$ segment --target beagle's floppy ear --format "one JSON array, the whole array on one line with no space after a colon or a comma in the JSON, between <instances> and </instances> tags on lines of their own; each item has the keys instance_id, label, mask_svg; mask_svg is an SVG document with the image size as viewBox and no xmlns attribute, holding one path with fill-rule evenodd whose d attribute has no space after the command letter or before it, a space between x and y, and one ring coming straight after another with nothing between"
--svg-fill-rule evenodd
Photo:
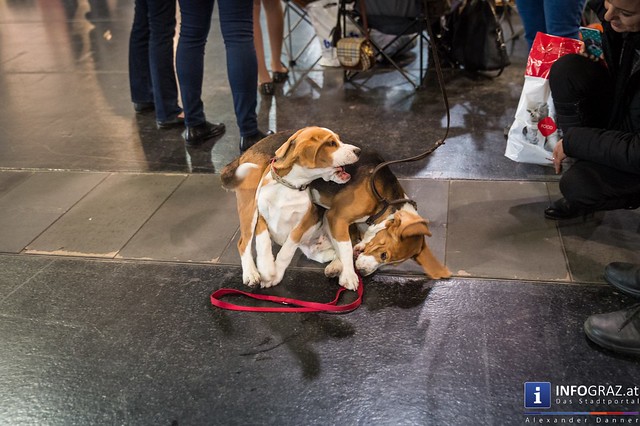
<instances>
[{"instance_id":1,"label":"beagle's floppy ear","mask_svg":"<svg viewBox=\"0 0 640 426\"><path fill-rule=\"evenodd\" d=\"M405 238L417 236L430 236L432 235L428 227L428 224L426 220L415 214L404 211L398 211L395 215L395 221L399 222L399 233L401 238Z\"/></svg>"},{"instance_id":2,"label":"beagle's floppy ear","mask_svg":"<svg viewBox=\"0 0 640 426\"><path fill-rule=\"evenodd\" d=\"M385 222L385 224L384 228L387 232L395 241L399 241L401 239L399 229L398 231L401 221L399 220L394 219L396 218L391 218Z\"/></svg>"},{"instance_id":3,"label":"beagle's floppy ear","mask_svg":"<svg viewBox=\"0 0 640 426\"><path fill-rule=\"evenodd\" d=\"M304 128L295 132L281 147L277 149L275 153L276 159L280 159L284 158L291 146L295 145L296 138L305 130Z\"/></svg>"}]
</instances>

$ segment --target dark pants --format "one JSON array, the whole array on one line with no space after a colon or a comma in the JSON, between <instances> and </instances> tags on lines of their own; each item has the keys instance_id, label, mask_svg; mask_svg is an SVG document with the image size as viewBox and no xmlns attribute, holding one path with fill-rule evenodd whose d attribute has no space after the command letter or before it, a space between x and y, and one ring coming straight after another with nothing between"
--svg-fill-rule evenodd
<instances>
[{"instance_id":1,"label":"dark pants","mask_svg":"<svg viewBox=\"0 0 640 426\"><path fill-rule=\"evenodd\" d=\"M591 127L608 129L612 109L613 85L605 68L600 64L579 55L571 54L558 59L551 68L549 79L552 95L556 109L558 126L564 132L573 127ZM560 190L567 201L576 208L588 211L636 208L640 205L640 176L593 162L578 159L563 174L560 181Z\"/></svg>"},{"instance_id":2,"label":"dark pants","mask_svg":"<svg viewBox=\"0 0 640 426\"><path fill-rule=\"evenodd\" d=\"M154 103L157 122L162 122L175 118L181 111L178 102L178 93L174 65L173 42L176 24L176 0L136 0L134 17L129 44L129 73L131 97L134 103Z\"/></svg>"},{"instance_id":3,"label":"dark pants","mask_svg":"<svg viewBox=\"0 0 640 426\"><path fill-rule=\"evenodd\" d=\"M525 31L525 35L529 48L531 48L537 32L547 33L553 35L574 38L578 39L578 32L585 1L586 0L516 0L519 15L523 23Z\"/></svg>"},{"instance_id":4,"label":"dark pants","mask_svg":"<svg viewBox=\"0 0 640 426\"><path fill-rule=\"evenodd\" d=\"M227 73L231 90L236 118L241 136L250 136L258 133L256 108L257 106L257 62L253 39L253 20L252 16L253 0L219 0L218 4L220 24L226 52ZM176 66L185 115L185 124L190 127L205 123L205 115L201 96L203 80L205 47L211 23L214 0L179 0L181 12L181 27L176 59Z\"/></svg>"}]
</instances>

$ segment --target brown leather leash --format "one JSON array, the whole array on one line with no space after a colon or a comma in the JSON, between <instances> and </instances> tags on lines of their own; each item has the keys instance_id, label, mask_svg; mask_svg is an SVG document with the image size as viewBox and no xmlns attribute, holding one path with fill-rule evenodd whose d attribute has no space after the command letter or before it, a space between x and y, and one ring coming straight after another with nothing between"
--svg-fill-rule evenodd
<instances>
[{"instance_id":1,"label":"brown leather leash","mask_svg":"<svg viewBox=\"0 0 640 426\"><path fill-rule=\"evenodd\" d=\"M370 178L370 186L371 190L381 205L380 210L368 218L367 225L372 225L391 207L407 203L412 204L417 210L417 202L407 198L388 200L380 194L375 185L375 176L382 168L387 167L393 164L418 161L423 159L430 155L438 148L444 144L450 129L450 108L444 82L444 78L436 45L427 10L428 8L426 0L423 1L427 32L429 37L429 42L434 59L435 67L442 98L446 109L446 127L444 136L436 141L432 147L417 155L410 157L383 162L375 167Z\"/></svg>"}]
</instances>

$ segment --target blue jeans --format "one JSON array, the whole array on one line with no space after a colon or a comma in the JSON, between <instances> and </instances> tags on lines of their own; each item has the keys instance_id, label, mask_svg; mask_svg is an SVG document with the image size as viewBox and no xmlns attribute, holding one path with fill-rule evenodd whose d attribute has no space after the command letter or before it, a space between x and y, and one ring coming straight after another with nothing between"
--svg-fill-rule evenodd
<instances>
[{"instance_id":1,"label":"blue jeans","mask_svg":"<svg viewBox=\"0 0 640 426\"><path fill-rule=\"evenodd\" d=\"M529 48L531 48L537 32L541 32L553 35L577 39L582 14L586 0L516 0L516 4L525 30L525 37L528 43Z\"/></svg>"},{"instance_id":2,"label":"blue jeans","mask_svg":"<svg viewBox=\"0 0 640 426\"><path fill-rule=\"evenodd\" d=\"M176 23L176 5L175 0L135 0L135 8L134 19L129 42L129 75L131 96L133 103L151 103L155 105L156 121L161 122L173 119L182 111L178 104L178 93L174 66L173 41Z\"/></svg>"},{"instance_id":3,"label":"blue jeans","mask_svg":"<svg viewBox=\"0 0 640 426\"><path fill-rule=\"evenodd\" d=\"M241 136L250 136L258 133L256 106L257 108L257 62L253 39L253 27L252 14L253 0L218 0L218 6L221 29L226 51L227 74L231 90L236 118ZM206 119L201 98L204 68L204 53L211 22L214 0L179 0L181 13L181 27L176 59L176 66L185 114L185 123L188 128L204 123Z\"/></svg>"}]
</instances>

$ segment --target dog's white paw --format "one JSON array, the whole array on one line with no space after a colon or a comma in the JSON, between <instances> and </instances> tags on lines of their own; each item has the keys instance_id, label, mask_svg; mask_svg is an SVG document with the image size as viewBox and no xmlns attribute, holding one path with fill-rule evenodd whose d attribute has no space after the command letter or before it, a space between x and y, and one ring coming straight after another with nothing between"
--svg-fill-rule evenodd
<instances>
[{"instance_id":1,"label":"dog's white paw","mask_svg":"<svg viewBox=\"0 0 640 426\"><path fill-rule=\"evenodd\" d=\"M257 268L261 271L260 274L260 280L263 284L265 282L269 282L273 281L277 274L275 266L272 262L270 265L263 265L263 267L261 268Z\"/></svg>"},{"instance_id":2,"label":"dog's white paw","mask_svg":"<svg viewBox=\"0 0 640 426\"><path fill-rule=\"evenodd\" d=\"M261 281L260 283L260 287L263 288L269 288L274 286L275 284L271 281Z\"/></svg>"},{"instance_id":3,"label":"dog's white paw","mask_svg":"<svg viewBox=\"0 0 640 426\"><path fill-rule=\"evenodd\" d=\"M343 269L342 263L339 258L336 257L325 268L324 272L326 277L334 277L338 276L342 273L342 269Z\"/></svg>"},{"instance_id":4,"label":"dog's white paw","mask_svg":"<svg viewBox=\"0 0 640 426\"><path fill-rule=\"evenodd\" d=\"M268 280L264 280L260 282L260 286L263 288L269 288L278 285L282 280L284 275L276 273L272 278Z\"/></svg>"},{"instance_id":5,"label":"dog's white paw","mask_svg":"<svg viewBox=\"0 0 640 426\"><path fill-rule=\"evenodd\" d=\"M356 273L352 272L344 271L340 276L339 280L339 284L349 290L357 290L359 283L359 279Z\"/></svg>"},{"instance_id":6,"label":"dog's white paw","mask_svg":"<svg viewBox=\"0 0 640 426\"><path fill-rule=\"evenodd\" d=\"M251 287L256 287L261 281L261 277L259 271L254 268L250 270L243 270L243 283L248 286Z\"/></svg>"}]
</instances>

